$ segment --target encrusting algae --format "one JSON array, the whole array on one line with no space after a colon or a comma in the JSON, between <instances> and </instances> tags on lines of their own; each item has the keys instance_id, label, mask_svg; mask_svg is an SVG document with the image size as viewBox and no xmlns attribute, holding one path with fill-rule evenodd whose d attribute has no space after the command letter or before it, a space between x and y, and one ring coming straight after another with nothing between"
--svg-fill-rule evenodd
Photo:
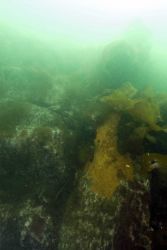
<instances>
[{"instance_id":1,"label":"encrusting algae","mask_svg":"<svg viewBox=\"0 0 167 250\"><path fill-rule=\"evenodd\" d=\"M118 152L117 145L117 129L120 118L119 114L112 114L104 123L104 124L97 129L95 144L95 150L94 157L93 161L88 164L87 169L87 174L89 181L90 179L91 190L99 195L103 196L105 198L110 198L119 185L121 180L133 180L133 165L131 160L128 155L122 155Z\"/></svg>"}]
</instances>

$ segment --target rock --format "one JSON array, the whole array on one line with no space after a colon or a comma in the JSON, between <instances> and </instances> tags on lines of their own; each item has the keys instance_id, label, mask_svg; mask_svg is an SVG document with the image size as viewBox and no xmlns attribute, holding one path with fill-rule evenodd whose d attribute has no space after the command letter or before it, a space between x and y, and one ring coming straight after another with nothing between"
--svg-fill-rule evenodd
<instances>
[{"instance_id":1,"label":"rock","mask_svg":"<svg viewBox=\"0 0 167 250\"><path fill-rule=\"evenodd\" d=\"M88 181L82 177L78 189L73 194L71 198L67 204L63 222L61 228L60 235L59 250L75 250L79 249L84 250L94 250L98 249L107 250L139 250L143 249L151 250L151 243L149 223L149 206L148 201L149 195L147 183L137 180L130 183L123 182L110 200L100 196L90 190Z\"/></svg>"},{"instance_id":2,"label":"rock","mask_svg":"<svg viewBox=\"0 0 167 250\"><path fill-rule=\"evenodd\" d=\"M46 250L55 249L58 239L58 230L66 200L71 190L73 183L75 172L75 168L69 155L73 152L71 134L72 132L62 120L62 117L46 108L26 103L29 107L28 112L19 113L23 108L25 103L4 102L4 109L0 111L0 115L3 113L4 120L0 122L1 126L0 137L0 218L2 218L0 228L0 249L21 249ZM4 112L11 109L12 115L14 110L16 115L13 120L9 113ZM66 148L71 144L71 148Z\"/></svg>"}]
</instances>

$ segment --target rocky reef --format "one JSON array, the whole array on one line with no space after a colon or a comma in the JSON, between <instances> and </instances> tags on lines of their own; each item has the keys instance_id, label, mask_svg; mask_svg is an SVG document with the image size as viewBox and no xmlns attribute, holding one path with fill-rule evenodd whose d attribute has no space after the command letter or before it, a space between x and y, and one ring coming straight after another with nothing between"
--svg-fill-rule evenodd
<instances>
[{"instance_id":1,"label":"rocky reef","mask_svg":"<svg viewBox=\"0 0 167 250\"><path fill-rule=\"evenodd\" d=\"M137 49L129 44L122 42L118 42L106 48L102 56L101 76L84 78L83 73L75 73L67 72L63 76L63 65L56 65L54 69L38 67L39 61L27 67L26 61L20 65L12 66L5 65L0 72L0 250L145 250L166 249L167 215L166 217L167 203L167 118L166 114L167 108L166 95L148 87L137 88L140 73L147 73L139 60L145 58L136 53ZM102 80L107 82L103 85L98 85ZM135 63L134 72L130 69ZM136 77L135 71L139 72Z\"/></svg>"},{"instance_id":2,"label":"rocky reef","mask_svg":"<svg viewBox=\"0 0 167 250\"><path fill-rule=\"evenodd\" d=\"M118 89L113 91L111 95L102 98L102 102L106 102L110 107L110 111L97 128L94 146L94 157L85 165L83 174L80 178L78 188L71 196L67 204L62 227L59 249L129 249L156 249L155 245L165 249L162 243L155 243L156 234L163 240L166 223L165 215L166 201L165 195L166 183L167 158L165 154L156 154L151 151L152 145L157 143L155 138L148 133L152 132L167 134L165 128L166 122L165 120L163 126L158 125L158 116L160 115L161 105L142 95L137 96L137 91L131 84L127 84ZM145 110L136 107L136 103L149 103L145 106ZM158 177L153 179L154 171L158 172ZM145 148L145 140L150 147ZM158 182L158 178L163 178L163 182ZM130 131L125 127L130 125ZM133 146L129 144L131 139ZM159 204L157 209L155 204ZM155 185L156 180L159 184ZM160 223L162 228L157 225ZM142 134L143 127L145 128Z\"/></svg>"}]
</instances>

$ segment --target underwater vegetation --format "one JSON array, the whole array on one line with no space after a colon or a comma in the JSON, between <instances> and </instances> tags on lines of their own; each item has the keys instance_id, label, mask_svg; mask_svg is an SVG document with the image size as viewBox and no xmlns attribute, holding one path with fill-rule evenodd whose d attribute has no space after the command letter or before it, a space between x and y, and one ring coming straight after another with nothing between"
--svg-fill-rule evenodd
<instances>
[{"instance_id":1,"label":"underwater vegetation","mask_svg":"<svg viewBox=\"0 0 167 250\"><path fill-rule=\"evenodd\" d=\"M165 213L167 206L166 193L167 183L167 96L165 92L146 84L152 80L152 64L149 57L149 51L139 43L130 42L126 39L109 44L95 56L95 50L86 57L85 52L77 50L77 57L72 49L64 49L64 53L40 43L28 40L16 33L4 32L1 28L1 35L4 41L1 46L0 69L0 250L7 250L139 250L164 249L167 220ZM5 44L5 38L11 42ZM16 43L19 36L20 42Z\"/></svg>"},{"instance_id":2,"label":"underwater vegetation","mask_svg":"<svg viewBox=\"0 0 167 250\"><path fill-rule=\"evenodd\" d=\"M118 138L117 137L117 128L120 118L118 114L113 114L103 125L98 128L95 141L95 147L94 158L91 163L88 163L87 170L88 179L90 179L91 187L92 191L96 192L98 194L104 196L102 197L110 198L122 180L133 180L133 163L128 155L121 155L118 150L117 143Z\"/></svg>"},{"instance_id":3,"label":"underwater vegetation","mask_svg":"<svg viewBox=\"0 0 167 250\"><path fill-rule=\"evenodd\" d=\"M164 239L166 233L166 217L165 212L167 207L166 198L167 156L165 152L157 153L154 150L156 144L161 142L156 140L160 135L162 142L166 135L165 129L167 120L160 119L162 103L158 98L159 94L149 91L149 96L147 90L139 91L131 84L124 84L119 88L112 90L110 94L106 96L98 97L97 100L107 104L105 116L102 113L101 120L101 124L97 123L96 135L94 142L94 156L85 164L84 173L80 178L77 189L71 196L67 205L63 224L61 228L61 236L58 250L59 249L154 249L155 246L160 246L163 250L166 243ZM167 145L163 144L163 150L166 150ZM159 236L159 243L156 241Z\"/></svg>"},{"instance_id":4,"label":"underwater vegetation","mask_svg":"<svg viewBox=\"0 0 167 250\"><path fill-rule=\"evenodd\" d=\"M137 89L134 88L132 84L128 83L124 85L120 89L116 89L111 95L102 97L102 101L103 101L107 103L111 106L111 108L121 112L125 112L130 115L133 119L137 120L147 126L149 129L154 130L164 130L158 126L158 122L161 118L160 113L160 105L158 101L155 97L144 96L143 97L141 92L137 97ZM145 92L145 90L142 91Z\"/></svg>"}]
</instances>

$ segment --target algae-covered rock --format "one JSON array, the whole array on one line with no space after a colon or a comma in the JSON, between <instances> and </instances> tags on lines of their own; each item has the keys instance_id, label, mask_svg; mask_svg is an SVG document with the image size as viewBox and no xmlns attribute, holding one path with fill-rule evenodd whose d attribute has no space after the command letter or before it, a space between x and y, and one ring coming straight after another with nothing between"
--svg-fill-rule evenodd
<instances>
[{"instance_id":1,"label":"algae-covered rock","mask_svg":"<svg viewBox=\"0 0 167 250\"><path fill-rule=\"evenodd\" d=\"M126 154L122 154L118 153L117 134L118 124L120 120L120 115L114 113L97 129L96 134L94 156L92 160L86 164L84 172L79 181L78 186L71 196L67 204L60 232L59 250L76 250L74 249L90 250L103 249L101 250L126 249L130 250L137 249L151 249L151 242L149 234L149 217L148 188L146 179L137 179L135 176L134 163L130 157ZM136 230L140 227L140 233Z\"/></svg>"},{"instance_id":2,"label":"algae-covered rock","mask_svg":"<svg viewBox=\"0 0 167 250\"><path fill-rule=\"evenodd\" d=\"M98 249L107 250L117 250L126 249L124 250L144 249L151 250L151 239L149 233L149 206L148 202L149 198L149 192L147 182L143 181L135 180L131 182L123 181L115 193L109 199L98 194L90 189L89 180L82 176L78 187L74 192L66 206L64 217L60 232L59 250L75 250L79 249L84 250L94 250Z\"/></svg>"},{"instance_id":3,"label":"algae-covered rock","mask_svg":"<svg viewBox=\"0 0 167 250\"><path fill-rule=\"evenodd\" d=\"M62 120L60 115L50 111L49 109L28 103L8 102L3 101L3 108L0 113L3 118L0 123L0 197L1 208L0 210L1 226L0 235L1 239L0 244L0 249L10 249L14 250L23 249L55 249L58 239L58 226L60 223L64 205L70 191L70 186L72 185L75 172L74 171L75 167L72 163L72 159L68 157L73 149L72 145L73 141L69 135L72 131L68 127ZM10 235L15 232L17 234L13 237ZM72 146L69 150L68 145ZM56 222L56 226L52 225Z\"/></svg>"},{"instance_id":4,"label":"algae-covered rock","mask_svg":"<svg viewBox=\"0 0 167 250\"><path fill-rule=\"evenodd\" d=\"M117 141L117 132L118 124L120 119L120 115L114 114L106 121L105 121L103 125L97 129L94 157L92 161L87 165L88 170L87 174L90 181L90 186L94 192L107 198L110 198L118 187L119 187L121 180L133 180L133 163L128 155L122 155L118 152Z\"/></svg>"},{"instance_id":5,"label":"algae-covered rock","mask_svg":"<svg viewBox=\"0 0 167 250\"><path fill-rule=\"evenodd\" d=\"M0 245L0 249L4 250L8 249L9 250L29 250L27 249L40 250L44 249L48 250L56 248L56 240L54 228L52 219L43 206L38 206L34 204L31 200L28 200L22 204L19 208L19 210L15 210L7 205L1 204L0 209L0 225L1 223L0 232L0 239L1 237Z\"/></svg>"},{"instance_id":6,"label":"algae-covered rock","mask_svg":"<svg viewBox=\"0 0 167 250\"><path fill-rule=\"evenodd\" d=\"M166 134L167 115L166 94L157 94L150 88L143 88L144 83L149 81L149 57L145 56L146 40L139 42L118 41L106 47L98 65L95 58L89 62L80 62L79 50L75 51L77 58L72 62L72 48L63 50L65 55L61 55L50 47L48 51L39 41L36 45L34 41L26 39L26 47L18 33L12 33L13 39L7 32L5 37L0 34L4 41L1 46L0 71L0 219L0 250L151 250L154 244L157 250L163 244L158 244L158 237L165 242L166 218L167 203L166 199L167 153ZM90 50L84 51L84 61Z\"/></svg>"},{"instance_id":7,"label":"algae-covered rock","mask_svg":"<svg viewBox=\"0 0 167 250\"><path fill-rule=\"evenodd\" d=\"M14 132L15 134L16 126L17 126L21 124L21 122L25 122L24 121L29 115L31 111L32 105L28 103L24 103L16 101L4 101L0 103L0 136L4 135L7 136L11 136Z\"/></svg>"}]
</instances>

